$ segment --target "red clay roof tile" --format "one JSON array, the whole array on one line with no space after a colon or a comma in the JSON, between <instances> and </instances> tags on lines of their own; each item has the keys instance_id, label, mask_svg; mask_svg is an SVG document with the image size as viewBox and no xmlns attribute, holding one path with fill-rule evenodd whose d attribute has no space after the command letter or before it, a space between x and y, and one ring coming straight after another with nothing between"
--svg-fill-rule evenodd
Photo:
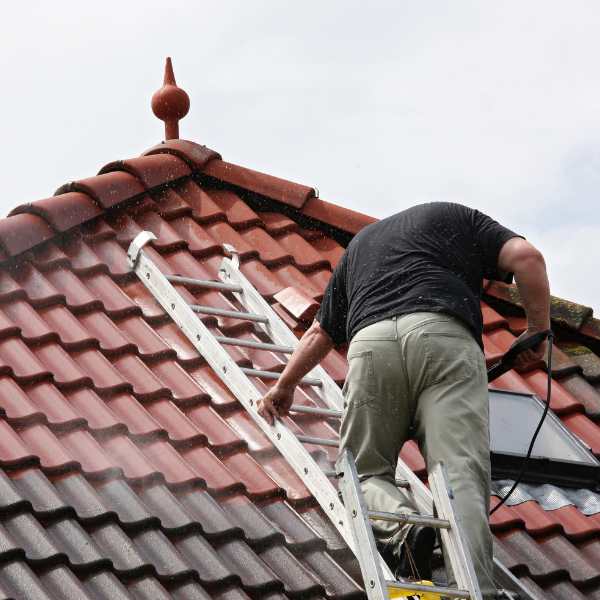
<instances>
[{"instance_id":1,"label":"red clay roof tile","mask_svg":"<svg viewBox=\"0 0 600 600\"><path fill-rule=\"evenodd\" d=\"M562 387L579 401L584 407L587 415L594 419L600 416L600 392L597 390L581 376L577 374L573 374L561 378L560 383Z\"/></svg>"},{"instance_id":2,"label":"red clay roof tile","mask_svg":"<svg viewBox=\"0 0 600 600\"><path fill-rule=\"evenodd\" d=\"M261 225L262 221L256 212L249 207L238 195L230 191L221 189L209 189L211 199L224 213L226 218L230 225L236 229L243 229L255 225Z\"/></svg>"},{"instance_id":3,"label":"red clay roof tile","mask_svg":"<svg viewBox=\"0 0 600 600\"><path fill-rule=\"evenodd\" d=\"M206 228L201 226L189 217L185 216L170 221L169 223L174 230L187 241L189 250L197 259L210 256L219 255L223 254L222 242L215 240Z\"/></svg>"},{"instance_id":4,"label":"red clay roof tile","mask_svg":"<svg viewBox=\"0 0 600 600\"><path fill-rule=\"evenodd\" d=\"M32 257L32 262L40 271L45 272L49 270L60 268L68 268L70 264L69 257L54 243L49 242L36 247L31 251Z\"/></svg>"},{"instance_id":5,"label":"red clay roof tile","mask_svg":"<svg viewBox=\"0 0 600 600\"><path fill-rule=\"evenodd\" d=\"M311 321L314 317L320 305L314 299L303 292L303 290L293 286L290 286L278 292L274 297L286 310L298 320L305 321Z\"/></svg>"},{"instance_id":6,"label":"red clay roof tile","mask_svg":"<svg viewBox=\"0 0 600 600\"><path fill-rule=\"evenodd\" d=\"M52 374L38 359L24 343L23 341L17 338L9 338L0 341L0 359L3 364L9 365L18 381L23 384L32 383L37 381L49 379Z\"/></svg>"},{"instance_id":7,"label":"red clay roof tile","mask_svg":"<svg viewBox=\"0 0 600 600\"><path fill-rule=\"evenodd\" d=\"M302 214L339 229L350 233L355 234L367 225L376 221L376 219L355 211L343 208L315 197L309 199L302 208Z\"/></svg>"},{"instance_id":8,"label":"red clay roof tile","mask_svg":"<svg viewBox=\"0 0 600 600\"><path fill-rule=\"evenodd\" d=\"M295 263L302 271L313 271L319 269L331 269L330 263L307 241L297 233L290 232L283 235L278 238L278 243L293 256Z\"/></svg>"},{"instance_id":9,"label":"red clay roof tile","mask_svg":"<svg viewBox=\"0 0 600 600\"><path fill-rule=\"evenodd\" d=\"M114 172L64 184L56 191L55 195L60 195L69 192L81 192L91 197L104 209L108 209L117 205L126 200L129 200L143 194L146 190L137 178L125 172Z\"/></svg>"},{"instance_id":10,"label":"red clay roof tile","mask_svg":"<svg viewBox=\"0 0 600 600\"><path fill-rule=\"evenodd\" d=\"M122 321L118 327L106 314L98 311L94 311L80 315L78 321L66 310L64 310L65 316L70 315L69 318L73 320L73 328L77 322L82 330L98 345L104 355L109 355L122 354L126 352L135 352L136 348L135 344L123 334ZM73 332L69 332L61 335L61 341L67 348L79 349L74 346L75 341ZM69 320L67 319L61 323L56 325L57 330L63 331L67 328L63 324ZM81 346L81 342L77 341L77 346ZM137 317L130 317L131 320Z\"/></svg>"},{"instance_id":11,"label":"red clay roof tile","mask_svg":"<svg viewBox=\"0 0 600 600\"><path fill-rule=\"evenodd\" d=\"M309 239L312 246L324 259L328 261L332 269L336 267L344 252L344 248L336 241L323 235L320 236L315 239L308 238L305 234L306 230L304 230L300 233L307 239Z\"/></svg>"},{"instance_id":12,"label":"red clay roof tile","mask_svg":"<svg viewBox=\"0 0 600 600\"><path fill-rule=\"evenodd\" d=\"M185 249L188 245L186 240L180 236L176 230L166 221L155 212L148 211L136 217L136 222L140 231L144 230L153 232L158 239L152 241L153 247L162 252L167 252L180 249Z\"/></svg>"},{"instance_id":13,"label":"red clay roof tile","mask_svg":"<svg viewBox=\"0 0 600 600\"><path fill-rule=\"evenodd\" d=\"M0 377L0 406L4 412L8 420L14 425L21 425L26 423L37 417L38 422L41 415L43 420L46 414L32 402L28 394L23 391L11 377L4 375Z\"/></svg>"},{"instance_id":14,"label":"red clay roof tile","mask_svg":"<svg viewBox=\"0 0 600 600\"><path fill-rule=\"evenodd\" d=\"M201 223L208 223L217 220L226 220L226 216L224 212L212 199L209 193L192 180L188 180L180 185L175 187L174 190L177 194L186 199L187 204L191 207L193 217Z\"/></svg>"},{"instance_id":15,"label":"red clay roof tile","mask_svg":"<svg viewBox=\"0 0 600 600\"><path fill-rule=\"evenodd\" d=\"M258 252L261 262L266 265L270 266L293 261L292 256L261 227L253 227L240 232L240 234L246 244L253 248Z\"/></svg>"},{"instance_id":16,"label":"red clay roof tile","mask_svg":"<svg viewBox=\"0 0 600 600\"><path fill-rule=\"evenodd\" d=\"M14 279L25 291L30 302L36 307L42 307L64 302L64 295L55 288L49 278L49 272L42 273L30 264L21 264L19 269L12 273Z\"/></svg>"},{"instance_id":17,"label":"red clay roof tile","mask_svg":"<svg viewBox=\"0 0 600 600\"><path fill-rule=\"evenodd\" d=\"M582 439L591 449L594 454L600 456L600 439L598 435L598 426L592 421L581 413L573 413L561 417L561 421L574 433Z\"/></svg>"},{"instance_id":18,"label":"red clay roof tile","mask_svg":"<svg viewBox=\"0 0 600 600\"><path fill-rule=\"evenodd\" d=\"M39 464L40 458L32 453L25 444L21 436L17 434L14 430L4 419L0 419L0 466L7 468L22 468L35 464Z\"/></svg>"},{"instance_id":19,"label":"red clay roof tile","mask_svg":"<svg viewBox=\"0 0 600 600\"><path fill-rule=\"evenodd\" d=\"M192 217L193 211L191 207L173 188L169 187L158 191L153 190L152 195L156 203L157 209L157 213L165 220L170 221L177 218L186 217Z\"/></svg>"},{"instance_id":20,"label":"red clay roof tile","mask_svg":"<svg viewBox=\"0 0 600 600\"><path fill-rule=\"evenodd\" d=\"M121 392L107 398L106 402L112 412L115 416L126 428L126 432L136 441L147 441L162 436L166 438L168 434L160 424L155 420L150 412L130 394Z\"/></svg>"},{"instance_id":21,"label":"red clay roof tile","mask_svg":"<svg viewBox=\"0 0 600 600\"><path fill-rule=\"evenodd\" d=\"M113 162L106 165L99 171L98 175L114 172L123 171L134 175L147 189L166 184L190 175L191 171L187 164L183 160L172 154L160 153L162 154L148 155L136 158Z\"/></svg>"},{"instance_id":22,"label":"red clay roof tile","mask_svg":"<svg viewBox=\"0 0 600 600\"><path fill-rule=\"evenodd\" d=\"M102 210L91 197L84 193L76 192L68 192L63 194L49 198L36 201L32 203L19 206L11 211L10 215L29 214L39 216L56 231L62 233L80 225L102 214Z\"/></svg>"},{"instance_id":23,"label":"red clay roof tile","mask_svg":"<svg viewBox=\"0 0 600 600\"><path fill-rule=\"evenodd\" d=\"M315 193L313 188L298 184L219 160L210 161L202 170L203 173L219 180L273 199L298 209L302 209L308 199L314 197Z\"/></svg>"},{"instance_id":24,"label":"red clay roof tile","mask_svg":"<svg viewBox=\"0 0 600 600\"><path fill-rule=\"evenodd\" d=\"M273 212L261 212L260 214L261 218L264 223L269 234L275 237L277 237L288 231L296 231L300 229L297 223L281 213Z\"/></svg>"},{"instance_id":25,"label":"red clay roof tile","mask_svg":"<svg viewBox=\"0 0 600 600\"><path fill-rule=\"evenodd\" d=\"M30 214L18 214L0 220L0 247L5 256L16 256L52 238L55 234L50 227L43 219L36 215Z\"/></svg>"},{"instance_id":26,"label":"red clay roof tile","mask_svg":"<svg viewBox=\"0 0 600 600\"><path fill-rule=\"evenodd\" d=\"M195 171L201 171L208 162L212 160L221 158L218 153L204 146L186 140L176 139L172 139L155 146L144 152L144 156L159 154L171 154L177 156L182 159Z\"/></svg>"},{"instance_id":27,"label":"red clay roof tile","mask_svg":"<svg viewBox=\"0 0 600 600\"><path fill-rule=\"evenodd\" d=\"M14 314L11 314L8 303L2 307L4 311L0 310L0 337L12 337L20 335L23 323L18 320L15 321ZM43 336L48 333L47 328L42 335ZM15 304L20 303L22 301L16 301Z\"/></svg>"},{"instance_id":28,"label":"red clay roof tile","mask_svg":"<svg viewBox=\"0 0 600 600\"><path fill-rule=\"evenodd\" d=\"M23 390L35 405L46 417L50 428L54 431L60 431L78 426L80 427L85 424L85 416L80 413L69 403L64 395L52 384L48 382L40 382L24 386Z\"/></svg>"},{"instance_id":29,"label":"red clay roof tile","mask_svg":"<svg viewBox=\"0 0 600 600\"><path fill-rule=\"evenodd\" d=\"M96 347L98 342L84 326L68 309L61 305L54 305L39 309L39 324L33 317L33 309L28 304L24 303L29 309L19 314L15 314L13 318L22 324L23 338L28 342L35 342L39 343L51 340L59 341L62 346L70 350L76 350L88 347ZM24 318L29 318L29 326L25 324Z\"/></svg>"},{"instance_id":30,"label":"red clay roof tile","mask_svg":"<svg viewBox=\"0 0 600 600\"><path fill-rule=\"evenodd\" d=\"M87 425L91 430L105 433L122 429L122 425L116 418L104 400L101 399L93 390L86 388L72 390L65 390L64 395L77 414L81 415L87 422ZM53 397L48 389L46 399L51 402ZM58 390L53 387L52 394L59 394Z\"/></svg>"}]
</instances>

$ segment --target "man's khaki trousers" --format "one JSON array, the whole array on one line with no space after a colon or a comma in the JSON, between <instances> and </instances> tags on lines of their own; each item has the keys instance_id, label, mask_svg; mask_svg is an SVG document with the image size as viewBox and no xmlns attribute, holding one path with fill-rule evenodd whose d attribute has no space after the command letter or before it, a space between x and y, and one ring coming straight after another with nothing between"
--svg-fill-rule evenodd
<instances>
[{"instance_id":1,"label":"man's khaki trousers","mask_svg":"<svg viewBox=\"0 0 600 600\"><path fill-rule=\"evenodd\" d=\"M410 498L395 485L395 473L398 455L405 441L411 437L416 438L429 470L439 461L444 462L455 499L454 506L469 547L484 598L495 598L495 590L492 579L492 543L488 520L490 489L489 414L486 368L483 354L467 327L453 317L440 313L421 312L387 319L361 329L352 339L348 353L349 370L344 389L344 415L341 428L341 446L352 450L368 509L390 512L418 512ZM377 520L372 527L379 542L397 547L405 538L409 527Z\"/></svg>"}]
</instances>

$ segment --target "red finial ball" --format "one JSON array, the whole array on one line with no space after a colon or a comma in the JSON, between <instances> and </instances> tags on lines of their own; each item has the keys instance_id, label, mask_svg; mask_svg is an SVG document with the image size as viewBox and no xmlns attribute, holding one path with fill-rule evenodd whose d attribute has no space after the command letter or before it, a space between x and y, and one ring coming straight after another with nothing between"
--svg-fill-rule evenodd
<instances>
[{"instance_id":1,"label":"red finial ball","mask_svg":"<svg viewBox=\"0 0 600 600\"><path fill-rule=\"evenodd\" d=\"M157 117L165 122L165 139L179 139L178 121L188 113L190 105L189 97L186 92L177 86L175 79L170 56L166 58L166 62L163 87L156 91L153 96L151 104L153 112Z\"/></svg>"}]
</instances>

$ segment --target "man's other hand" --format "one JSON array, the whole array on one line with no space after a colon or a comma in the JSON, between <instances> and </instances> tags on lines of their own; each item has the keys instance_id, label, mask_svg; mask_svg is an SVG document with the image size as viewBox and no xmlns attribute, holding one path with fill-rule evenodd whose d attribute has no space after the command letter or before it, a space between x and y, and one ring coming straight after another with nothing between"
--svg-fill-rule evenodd
<instances>
[{"instance_id":1,"label":"man's other hand","mask_svg":"<svg viewBox=\"0 0 600 600\"><path fill-rule=\"evenodd\" d=\"M292 405L294 393L294 388L282 388L276 385L259 401L258 413L271 425L273 425L275 418L287 416Z\"/></svg>"},{"instance_id":2,"label":"man's other hand","mask_svg":"<svg viewBox=\"0 0 600 600\"><path fill-rule=\"evenodd\" d=\"M541 367L544 362L546 354L548 341L546 339L535 348L526 350L520 353L515 359L514 366L517 371L526 371L536 367ZM518 343L526 339L539 332L539 330L532 329L528 329L523 333L517 339L511 346L511 348Z\"/></svg>"}]
</instances>

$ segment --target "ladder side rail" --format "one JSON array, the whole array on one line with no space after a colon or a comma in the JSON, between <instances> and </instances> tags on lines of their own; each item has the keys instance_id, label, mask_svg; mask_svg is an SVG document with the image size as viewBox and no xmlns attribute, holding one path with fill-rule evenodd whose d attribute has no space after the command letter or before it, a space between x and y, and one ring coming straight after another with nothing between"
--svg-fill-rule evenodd
<instances>
[{"instance_id":1,"label":"ladder side rail","mask_svg":"<svg viewBox=\"0 0 600 600\"><path fill-rule=\"evenodd\" d=\"M441 463L437 463L433 469L429 477L430 488L439 517L447 519L450 523L450 529L441 529L440 534L450 562L458 588L469 590L472 600L482 600L482 596L474 570L471 556L461 531L459 522L453 509L450 488Z\"/></svg>"},{"instance_id":2,"label":"ladder side rail","mask_svg":"<svg viewBox=\"0 0 600 600\"><path fill-rule=\"evenodd\" d=\"M221 264L219 275L223 282L239 285L243 289L243 293L232 292L235 297L245 308L249 312L265 315L268 319L269 324L256 323L256 326L266 333L275 343L295 348L298 344L298 340L294 334L275 312L269 304L241 272L238 265L237 257L234 253L234 260L225 257ZM306 375L322 380L321 389L316 392L327 407L338 410L343 410L343 397L340 389L322 366L318 365ZM230 246L226 246L227 251L233 252Z\"/></svg>"},{"instance_id":3,"label":"ladder side rail","mask_svg":"<svg viewBox=\"0 0 600 600\"><path fill-rule=\"evenodd\" d=\"M406 464L403 460L399 458L395 478L408 481L416 505L420 513L433 514L433 499L430 491L425 485L413 472ZM494 557L494 578L497 584L508 589L517 589L523 600L542 600L539 596L535 595L520 582L503 564L497 557Z\"/></svg>"},{"instance_id":4,"label":"ladder side rail","mask_svg":"<svg viewBox=\"0 0 600 600\"><path fill-rule=\"evenodd\" d=\"M336 466L339 474L339 489L343 498L349 526L353 536L356 550L355 554L358 560L362 575L366 594L369 600L383 600L388 598L387 586L381 566L382 561L377 550L371 526L367 517L368 511L362 495L354 461L351 452L346 449L342 453L337 462Z\"/></svg>"},{"instance_id":5,"label":"ladder side rail","mask_svg":"<svg viewBox=\"0 0 600 600\"><path fill-rule=\"evenodd\" d=\"M128 252L132 268L141 280L194 346L232 392L272 443L286 459L316 499L350 548L354 551L353 538L348 527L344 508L340 501L336 490L309 453L286 426L278 420L271 427L258 413L258 401L263 394L251 383L236 363L214 338L212 334L161 272L140 248L154 236L148 232L141 232L132 243Z\"/></svg>"}]
</instances>

